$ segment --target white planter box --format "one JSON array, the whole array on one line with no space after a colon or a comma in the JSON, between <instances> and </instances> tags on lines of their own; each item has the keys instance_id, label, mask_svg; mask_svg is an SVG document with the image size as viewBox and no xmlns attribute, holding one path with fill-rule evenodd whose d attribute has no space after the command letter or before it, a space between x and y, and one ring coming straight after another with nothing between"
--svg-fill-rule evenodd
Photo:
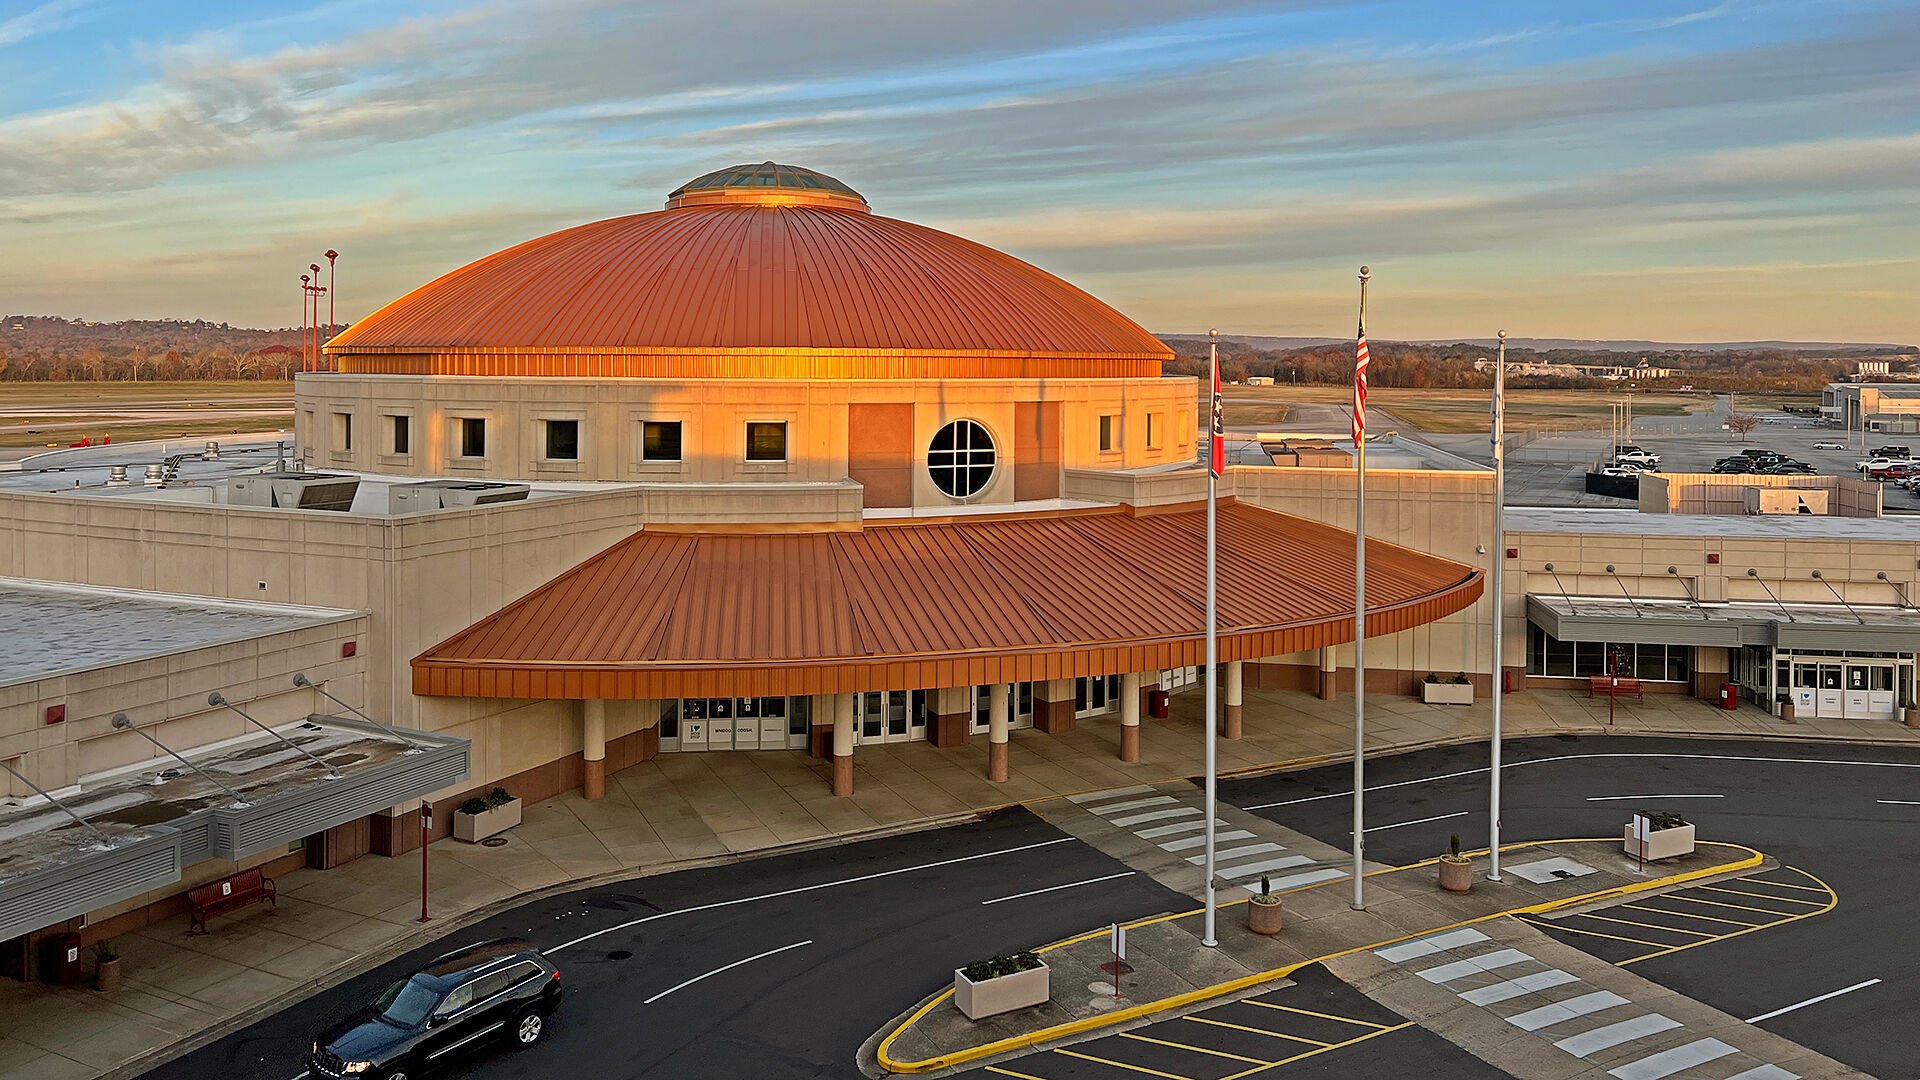
<instances>
[{"instance_id":1,"label":"white planter box","mask_svg":"<svg viewBox=\"0 0 1920 1080\"><path fill-rule=\"evenodd\" d=\"M1041 967L976 983L967 978L962 969L955 969L954 1000L957 1008L972 1021L1045 1003L1050 999L1050 969L1043 961Z\"/></svg>"},{"instance_id":2,"label":"white planter box","mask_svg":"<svg viewBox=\"0 0 1920 1080\"><path fill-rule=\"evenodd\" d=\"M1633 827L1630 822L1623 828L1623 848L1628 856L1652 862L1694 853L1695 847L1695 826L1691 824L1652 832L1646 843L1647 849L1643 855L1633 834Z\"/></svg>"},{"instance_id":3,"label":"white planter box","mask_svg":"<svg viewBox=\"0 0 1920 1080\"><path fill-rule=\"evenodd\" d=\"M1422 682L1422 700L1428 704L1440 704L1471 705L1475 699L1472 684L1440 683L1428 683Z\"/></svg>"},{"instance_id":4,"label":"white planter box","mask_svg":"<svg viewBox=\"0 0 1920 1080\"><path fill-rule=\"evenodd\" d=\"M478 814L469 814L456 810L453 816L453 831L456 838L468 842L477 842L520 824L522 819L522 801L516 798L506 803Z\"/></svg>"}]
</instances>

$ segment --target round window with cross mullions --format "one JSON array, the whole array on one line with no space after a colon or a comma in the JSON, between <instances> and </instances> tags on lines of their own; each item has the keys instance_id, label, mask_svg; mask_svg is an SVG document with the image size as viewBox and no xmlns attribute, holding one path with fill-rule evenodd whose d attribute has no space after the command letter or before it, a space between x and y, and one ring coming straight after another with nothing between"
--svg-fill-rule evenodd
<instances>
[{"instance_id":1,"label":"round window with cross mullions","mask_svg":"<svg viewBox=\"0 0 1920 1080\"><path fill-rule=\"evenodd\" d=\"M983 426L973 420L956 420L937 431L929 447L928 466L933 483L944 493L958 499L970 498L983 490L991 480L996 466L996 450L991 437Z\"/></svg>"}]
</instances>

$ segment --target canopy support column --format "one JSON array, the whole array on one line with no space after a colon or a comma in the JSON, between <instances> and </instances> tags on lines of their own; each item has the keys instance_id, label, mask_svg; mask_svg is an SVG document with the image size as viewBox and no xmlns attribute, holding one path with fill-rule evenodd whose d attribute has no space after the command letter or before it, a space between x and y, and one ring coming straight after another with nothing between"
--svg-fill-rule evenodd
<instances>
[{"instance_id":1,"label":"canopy support column","mask_svg":"<svg viewBox=\"0 0 1920 1080\"><path fill-rule=\"evenodd\" d=\"M1335 699L1337 687L1337 652L1335 646L1325 646L1320 651L1319 699L1331 701Z\"/></svg>"},{"instance_id":2,"label":"canopy support column","mask_svg":"<svg viewBox=\"0 0 1920 1080\"><path fill-rule=\"evenodd\" d=\"M606 702L599 699L583 699L581 703L581 711L584 767L583 776L583 796L590 801L604 798L605 784L606 730Z\"/></svg>"},{"instance_id":3,"label":"canopy support column","mask_svg":"<svg viewBox=\"0 0 1920 1080\"><path fill-rule=\"evenodd\" d=\"M850 797L854 790L853 753L855 738L855 699L852 693L832 694L833 724L832 791L835 796Z\"/></svg>"},{"instance_id":4,"label":"canopy support column","mask_svg":"<svg viewBox=\"0 0 1920 1080\"><path fill-rule=\"evenodd\" d=\"M1242 711L1243 697L1243 662L1235 660L1225 664L1224 713L1222 736L1230 740L1241 739L1243 731Z\"/></svg>"},{"instance_id":5,"label":"canopy support column","mask_svg":"<svg viewBox=\"0 0 1920 1080\"><path fill-rule=\"evenodd\" d=\"M1137 671L1121 674L1120 698L1121 708L1121 731L1120 760L1131 763L1140 761L1140 741L1141 689L1142 677Z\"/></svg>"},{"instance_id":6,"label":"canopy support column","mask_svg":"<svg viewBox=\"0 0 1920 1080\"><path fill-rule=\"evenodd\" d=\"M1010 737L1009 698L1012 689L1008 684L996 683L989 687L988 779L995 783L1005 782L1009 775L1009 741Z\"/></svg>"}]
</instances>

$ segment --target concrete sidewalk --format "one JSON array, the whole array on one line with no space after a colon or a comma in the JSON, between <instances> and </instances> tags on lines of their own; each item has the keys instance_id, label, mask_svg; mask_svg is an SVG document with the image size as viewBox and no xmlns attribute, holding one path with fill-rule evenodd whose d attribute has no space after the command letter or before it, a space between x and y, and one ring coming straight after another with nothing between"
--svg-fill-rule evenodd
<instances>
[{"instance_id":1,"label":"concrete sidewalk","mask_svg":"<svg viewBox=\"0 0 1920 1080\"><path fill-rule=\"evenodd\" d=\"M875 1046L875 1062L884 1073L922 1073L996 1060L1038 1046L1152 1018L1265 985L1302 965L1519 912L1539 913L1757 868L1763 856L1739 845L1703 843L1695 854L1668 861L1642 877L1617 840L1505 845L1505 880L1497 884L1480 879L1467 894L1440 891L1432 862L1369 872L1365 911L1351 909L1351 882L1336 880L1281 892L1287 923L1281 934L1270 938L1252 933L1246 926L1245 897L1223 896L1216 928L1217 948L1202 947L1202 917L1198 909L1130 925L1128 966L1114 993L1109 934L1100 930L1039 950L1052 971L1053 999L1044 1005L973 1022L950 1004L950 989L925 1001ZM1536 881L1528 880L1527 867L1550 862ZM1580 876L1556 876L1554 866Z\"/></svg>"},{"instance_id":2,"label":"concrete sidewalk","mask_svg":"<svg viewBox=\"0 0 1920 1080\"><path fill-rule=\"evenodd\" d=\"M111 994L0 981L0 1074L11 1080L75 1080L134 1068L170 1047L217 1034L536 891L605 878L643 875L950 821L999 806L1195 776L1202 770L1198 689L1174 695L1172 719L1145 724L1141 763L1120 763L1115 719L1084 720L1066 735L1015 732L1008 783L988 782L985 739L943 750L922 742L859 747L854 796L832 797L827 764L795 752L670 754L610 777L606 799L590 802L572 792L526 808L525 821L496 849L443 840L430 848L433 923L418 924L419 859L368 857L330 871L299 870L281 877L278 914L257 906L214 920L208 936L186 937L184 918L119 937L127 985ZM1509 736L1604 733L1884 742L1920 746L1920 732L1889 722L1809 721L1787 725L1754 708L1722 711L1685 697L1649 695L1645 702L1621 702L1609 728L1605 701L1562 691L1536 691L1507 698L1506 723ZM1301 692L1247 691L1244 739L1219 744L1223 772L1302 766L1340 759L1351 746L1351 698L1323 701ZM1369 699L1369 750L1380 754L1485 737L1489 706L1431 707L1411 698L1373 694Z\"/></svg>"}]
</instances>

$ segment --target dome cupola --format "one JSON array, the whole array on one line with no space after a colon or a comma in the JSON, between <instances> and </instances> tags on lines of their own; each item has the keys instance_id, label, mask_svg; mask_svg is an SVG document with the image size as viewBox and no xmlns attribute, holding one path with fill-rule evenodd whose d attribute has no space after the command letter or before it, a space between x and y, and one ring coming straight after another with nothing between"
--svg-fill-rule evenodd
<instances>
[{"instance_id":1,"label":"dome cupola","mask_svg":"<svg viewBox=\"0 0 1920 1080\"><path fill-rule=\"evenodd\" d=\"M713 205L819 205L864 212L869 210L868 203L862 195L838 179L810 169L768 161L758 164L740 164L705 174L682 185L669 194L666 209Z\"/></svg>"}]
</instances>

